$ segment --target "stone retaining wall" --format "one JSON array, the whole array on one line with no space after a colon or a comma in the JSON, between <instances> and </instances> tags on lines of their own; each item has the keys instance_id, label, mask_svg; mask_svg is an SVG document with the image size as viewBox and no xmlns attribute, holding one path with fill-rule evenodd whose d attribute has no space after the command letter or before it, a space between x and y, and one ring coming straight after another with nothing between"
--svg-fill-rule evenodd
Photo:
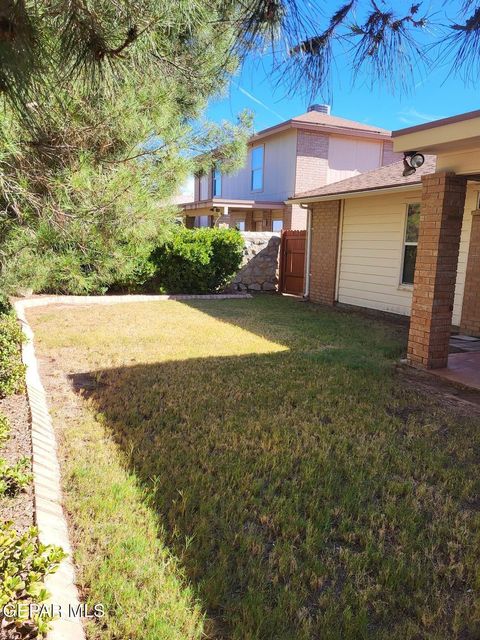
<instances>
[{"instance_id":1,"label":"stone retaining wall","mask_svg":"<svg viewBox=\"0 0 480 640\"><path fill-rule=\"evenodd\" d=\"M245 241L244 254L241 268L230 288L232 291L258 291L273 292L277 290L278 286L278 276L280 243L281 243L280 233L266 232L242 232Z\"/></svg>"}]
</instances>

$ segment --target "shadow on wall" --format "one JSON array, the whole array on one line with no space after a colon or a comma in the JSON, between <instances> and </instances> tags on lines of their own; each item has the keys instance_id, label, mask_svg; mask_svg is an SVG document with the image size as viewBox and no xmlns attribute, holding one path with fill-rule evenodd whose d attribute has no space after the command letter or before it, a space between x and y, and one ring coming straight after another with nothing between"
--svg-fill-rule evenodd
<instances>
[{"instance_id":1,"label":"shadow on wall","mask_svg":"<svg viewBox=\"0 0 480 640\"><path fill-rule=\"evenodd\" d=\"M244 252L241 268L235 279L229 288L231 291L252 292L274 292L278 289L279 267L279 259L281 238L279 233L267 232L243 232L242 235L245 241Z\"/></svg>"}]
</instances>

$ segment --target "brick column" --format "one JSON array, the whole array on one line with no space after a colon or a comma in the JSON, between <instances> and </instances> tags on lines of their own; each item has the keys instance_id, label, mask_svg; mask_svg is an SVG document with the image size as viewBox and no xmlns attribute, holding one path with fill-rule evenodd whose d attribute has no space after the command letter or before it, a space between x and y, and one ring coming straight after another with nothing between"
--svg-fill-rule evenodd
<instances>
[{"instance_id":1,"label":"brick column","mask_svg":"<svg viewBox=\"0 0 480 640\"><path fill-rule=\"evenodd\" d=\"M340 212L340 200L335 200L315 204L312 209L310 277L310 290L309 297L310 301L331 305L335 304L335 297L337 266L338 240Z\"/></svg>"},{"instance_id":2,"label":"brick column","mask_svg":"<svg viewBox=\"0 0 480 640\"><path fill-rule=\"evenodd\" d=\"M469 248L467 264L461 321L460 326L462 332L472 335L480 337L480 210L476 210L472 212L472 222Z\"/></svg>"},{"instance_id":3,"label":"brick column","mask_svg":"<svg viewBox=\"0 0 480 640\"><path fill-rule=\"evenodd\" d=\"M466 179L451 173L436 173L422 177L422 190L421 211L408 348L408 362L417 367L429 369L442 368L447 366L460 238L464 210L466 187Z\"/></svg>"},{"instance_id":4,"label":"brick column","mask_svg":"<svg viewBox=\"0 0 480 640\"><path fill-rule=\"evenodd\" d=\"M267 231L268 232L272 230L272 215L271 211L266 210L268 211L263 211L263 231Z\"/></svg>"},{"instance_id":5,"label":"brick column","mask_svg":"<svg viewBox=\"0 0 480 640\"><path fill-rule=\"evenodd\" d=\"M247 210L245 214L245 231L254 231L253 212L252 210Z\"/></svg>"}]
</instances>

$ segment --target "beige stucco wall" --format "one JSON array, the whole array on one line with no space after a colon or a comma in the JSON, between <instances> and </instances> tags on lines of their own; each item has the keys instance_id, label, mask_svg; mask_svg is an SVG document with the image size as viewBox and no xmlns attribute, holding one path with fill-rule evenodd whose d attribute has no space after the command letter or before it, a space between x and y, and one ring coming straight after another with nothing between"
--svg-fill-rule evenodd
<instances>
[{"instance_id":1,"label":"beige stucco wall","mask_svg":"<svg viewBox=\"0 0 480 640\"><path fill-rule=\"evenodd\" d=\"M405 315L410 315L412 297L412 287L400 284L407 205L413 202L420 202L422 192L418 189L412 191L345 199L343 207L338 275L337 301L344 303ZM453 319L453 324L459 324L460 319L471 225L471 212L476 206L477 192L473 186L468 188L460 248Z\"/></svg>"}]
</instances>

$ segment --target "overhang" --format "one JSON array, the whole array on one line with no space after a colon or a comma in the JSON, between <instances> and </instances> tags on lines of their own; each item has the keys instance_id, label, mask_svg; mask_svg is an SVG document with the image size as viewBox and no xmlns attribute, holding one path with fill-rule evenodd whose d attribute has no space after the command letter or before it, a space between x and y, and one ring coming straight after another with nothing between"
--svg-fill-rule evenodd
<instances>
[{"instance_id":1,"label":"overhang","mask_svg":"<svg viewBox=\"0 0 480 640\"><path fill-rule=\"evenodd\" d=\"M283 201L240 200L235 199L212 198L212 199L191 202L181 205L185 213L191 212L195 212L199 210L211 210L215 208L219 208L221 209L228 208L230 211L238 209L242 210L249 209L275 210L284 208L285 204Z\"/></svg>"},{"instance_id":2,"label":"overhang","mask_svg":"<svg viewBox=\"0 0 480 640\"><path fill-rule=\"evenodd\" d=\"M386 193L409 191L413 191L421 189L421 182L405 184L404 185L400 185L381 187L377 187L353 191L339 191L336 193L330 193L326 195L302 196L295 197L287 200L287 203L292 204L306 204L318 202L355 198L372 195L380 195Z\"/></svg>"},{"instance_id":3,"label":"overhang","mask_svg":"<svg viewBox=\"0 0 480 640\"><path fill-rule=\"evenodd\" d=\"M395 152L403 152L414 151L437 155L437 171L454 171L459 174L466 175L480 173L480 109L470 112L399 130L392 133Z\"/></svg>"}]
</instances>

